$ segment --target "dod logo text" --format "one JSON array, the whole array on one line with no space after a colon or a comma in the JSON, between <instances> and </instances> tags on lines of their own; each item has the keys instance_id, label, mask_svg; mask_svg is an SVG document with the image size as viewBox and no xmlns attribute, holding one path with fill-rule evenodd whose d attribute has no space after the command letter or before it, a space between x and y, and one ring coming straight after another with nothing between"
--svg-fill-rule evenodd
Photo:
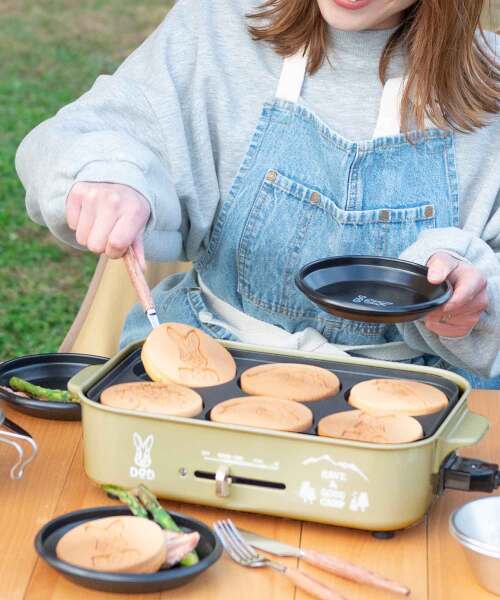
<instances>
[{"instance_id":1,"label":"dod logo text","mask_svg":"<svg viewBox=\"0 0 500 600\"><path fill-rule=\"evenodd\" d=\"M135 454L134 461L135 465L130 467L129 474L131 478L150 481L154 480L156 476L155 471L151 467L152 462L151 455L151 451L154 444L154 437L151 433L143 440L139 433L133 432L133 441L135 449Z\"/></svg>"}]
</instances>

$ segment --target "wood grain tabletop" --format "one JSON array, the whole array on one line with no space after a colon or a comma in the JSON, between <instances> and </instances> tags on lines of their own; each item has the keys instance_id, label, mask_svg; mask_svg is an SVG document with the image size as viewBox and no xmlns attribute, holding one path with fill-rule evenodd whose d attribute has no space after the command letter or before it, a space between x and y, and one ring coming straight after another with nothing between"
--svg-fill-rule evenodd
<instances>
[{"instance_id":1,"label":"wood grain tabletop","mask_svg":"<svg viewBox=\"0 0 500 600\"><path fill-rule=\"evenodd\" d=\"M3 407L8 417L31 433L39 445L39 453L20 481L9 480L9 471L14 459L14 451L3 445L0 451L0 600L92 600L99 598L107 600L143 599L208 600L305 600L311 597L298 590L284 577L269 569L243 569L224 556L217 564L185 587L161 593L130 596L97 592L78 587L66 580L39 559L34 549L33 540L39 528L55 516L83 508L114 504L84 473L82 461L81 423L50 421L32 418ZM209 524L221 517L230 516L242 527L302 548L309 548L333 554L378 572L410 586L413 600L492 600L496 597L482 589L475 581L461 548L448 533L448 518L454 508L481 495L447 490L434 505L425 521L387 540L375 539L370 533L337 527L244 513L237 513L187 504L164 502L167 508L191 515ZM491 423L491 430L479 445L462 450L461 454L500 463L500 391L474 391L469 402L472 411L485 415ZM348 600L379 600L398 597L392 594L345 581L294 559L284 559L287 564L297 566L333 587Z\"/></svg>"}]
</instances>

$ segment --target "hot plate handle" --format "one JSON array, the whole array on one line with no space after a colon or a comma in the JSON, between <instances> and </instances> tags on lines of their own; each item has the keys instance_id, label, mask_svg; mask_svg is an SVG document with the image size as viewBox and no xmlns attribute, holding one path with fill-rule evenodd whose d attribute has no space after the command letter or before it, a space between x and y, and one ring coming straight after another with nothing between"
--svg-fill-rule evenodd
<instances>
[{"instance_id":1,"label":"hot plate handle","mask_svg":"<svg viewBox=\"0 0 500 600\"><path fill-rule=\"evenodd\" d=\"M488 420L483 416L465 410L458 419L452 426L450 430L446 431L442 437L438 440L438 450L436 458L435 472L438 472L444 459L451 453L460 448L474 445L480 441L489 429L490 426Z\"/></svg>"},{"instance_id":2,"label":"hot plate handle","mask_svg":"<svg viewBox=\"0 0 500 600\"><path fill-rule=\"evenodd\" d=\"M102 365L90 365L81 370L72 377L68 382L67 387L72 396L73 401L79 402L78 397L82 390L87 388L88 384L93 381L95 374L102 369Z\"/></svg>"}]
</instances>

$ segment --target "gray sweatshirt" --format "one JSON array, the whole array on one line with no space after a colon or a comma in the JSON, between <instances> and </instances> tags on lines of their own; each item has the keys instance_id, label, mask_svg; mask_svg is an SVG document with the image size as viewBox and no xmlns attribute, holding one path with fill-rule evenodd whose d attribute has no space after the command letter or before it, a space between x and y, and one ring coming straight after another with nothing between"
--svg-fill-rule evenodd
<instances>
[{"instance_id":1,"label":"gray sweatshirt","mask_svg":"<svg viewBox=\"0 0 500 600\"><path fill-rule=\"evenodd\" d=\"M273 99L283 61L268 45L250 40L244 15L259 5L257 0L179 0L156 31L124 62L113 76L100 76L90 91L31 132L21 144L16 159L17 171L26 189L27 212L34 221L47 226L58 239L78 248L73 232L66 226L65 199L76 181L121 183L133 187L147 198L153 211L145 232L145 247L148 260L163 261L195 258L205 249L217 206L226 194L245 154L263 103ZM424 264L436 250L447 250L474 264L488 278L489 308L473 331L465 338L442 338L429 331L419 322L400 326L406 343L417 349L441 356L450 363L492 377L500 372L500 116L491 116L487 127L470 134L456 134L456 151L460 198L461 228L425 230L416 243L404 252L403 258ZM306 79L301 100L341 135L355 141L371 138L377 119L382 89L378 74L379 57L391 31L344 32L331 29L330 58L315 75ZM404 57L401 52L393 59L388 75L392 77L404 74ZM498 47L498 36L489 35L489 44Z\"/></svg>"}]
</instances>

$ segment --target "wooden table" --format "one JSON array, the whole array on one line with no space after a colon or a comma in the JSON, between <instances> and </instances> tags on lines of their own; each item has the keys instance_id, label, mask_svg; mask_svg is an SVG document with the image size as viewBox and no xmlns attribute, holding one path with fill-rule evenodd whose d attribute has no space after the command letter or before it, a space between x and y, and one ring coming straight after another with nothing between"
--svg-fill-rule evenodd
<instances>
[{"instance_id":1,"label":"wooden table","mask_svg":"<svg viewBox=\"0 0 500 600\"><path fill-rule=\"evenodd\" d=\"M55 516L73 510L112 503L83 473L80 423L54 422L31 418L6 409L7 416L29 431L38 442L40 450L35 462L28 467L23 481L12 481L7 477L15 453L1 447L0 460L0 600L65 600L124 599L128 596L92 592L69 583L38 558L33 547L33 540L38 528ZM368 533L310 523L239 513L230 513L237 523L244 527L295 545L333 553L401 581L411 587L414 600L483 600L496 598L477 585L460 547L448 534L448 516L455 507L474 498L474 494L461 493L448 490L433 508L427 521L399 534L391 540L376 540ZM136 599L218 600L308 600L308 596L294 589L287 579L268 569L250 570L239 567L224 556L215 566L184 588L158 594L129 596ZM500 392L475 391L470 402L472 410L488 417L493 429L478 446L465 450L463 454L495 462L500 462ZM381 600L396 596L338 579L302 563L301 568L333 586L350 600ZM220 510L166 502L167 507L190 514L208 523L227 513ZM296 564L296 559L287 559L288 564Z\"/></svg>"}]
</instances>

